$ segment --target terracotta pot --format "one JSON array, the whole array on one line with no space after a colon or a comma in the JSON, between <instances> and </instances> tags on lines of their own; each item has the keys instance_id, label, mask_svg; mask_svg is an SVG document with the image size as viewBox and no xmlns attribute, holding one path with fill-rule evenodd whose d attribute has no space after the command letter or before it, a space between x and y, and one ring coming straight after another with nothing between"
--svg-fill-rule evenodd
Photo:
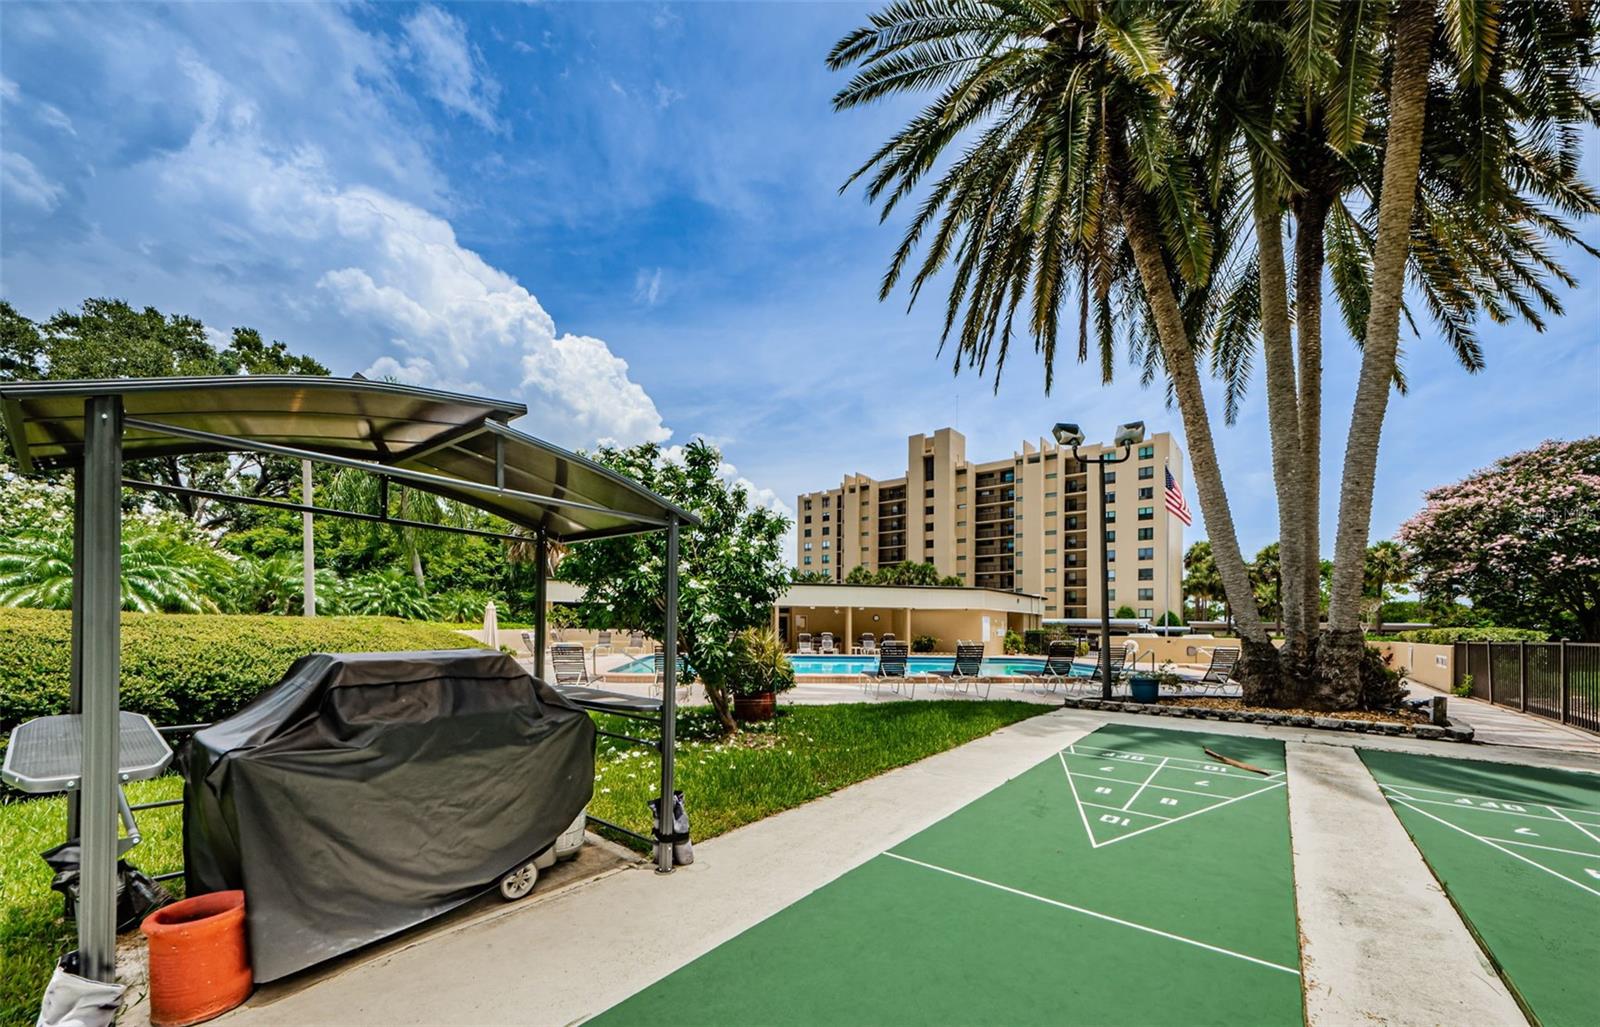
<instances>
[{"instance_id":1,"label":"terracotta pot","mask_svg":"<svg viewBox=\"0 0 1600 1027\"><path fill-rule=\"evenodd\" d=\"M150 1018L155 1027L183 1027L210 1019L239 1005L251 993L253 982L245 932L245 899L243 891L233 890L195 896L156 910L141 923L141 931L148 939Z\"/></svg>"},{"instance_id":2,"label":"terracotta pot","mask_svg":"<svg viewBox=\"0 0 1600 1027\"><path fill-rule=\"evenodd\" d=\"M751 696L736 696L734 702L734 717L742 721L763 721L770 720L775 716L776 706L776 693L770 691Z\"/></svg>"}]
</instances>

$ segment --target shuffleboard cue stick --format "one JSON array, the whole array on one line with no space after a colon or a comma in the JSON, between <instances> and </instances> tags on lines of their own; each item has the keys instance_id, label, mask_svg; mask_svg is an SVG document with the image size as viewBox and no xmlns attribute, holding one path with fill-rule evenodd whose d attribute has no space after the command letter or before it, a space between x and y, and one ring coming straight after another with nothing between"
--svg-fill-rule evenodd
<instances>
[{"instance_id":1,"label":"shuffleboard cue stick","mask_svg":"<svg viewBox=\"0 0 1600 1027\"><path fill-rule=\"evenodd\" d=\"M1244 770L1267 776L1270 772L1239 760L1234 759L1216 752L1209 748L1202 748L1205 754L1219 761Z\"/></svg>"}]
</instances>

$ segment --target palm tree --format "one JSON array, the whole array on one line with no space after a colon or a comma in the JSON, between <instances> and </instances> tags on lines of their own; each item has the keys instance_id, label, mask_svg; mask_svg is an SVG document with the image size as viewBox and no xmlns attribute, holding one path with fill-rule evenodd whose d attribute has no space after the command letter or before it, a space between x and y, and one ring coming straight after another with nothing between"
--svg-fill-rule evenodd
<instances>
[{"instance_id":1,"label":"palm tree","mask_svg":"<svg viewBox=\"0 0 1600 1027\"><path fill-rule=\"evenodd\" d=\"M1386 600L1385 589L1389 584L1403 581L1410 568L1408 553L1394 540L1381 540L1367 548L1364 578L1364 590L1376 600L1374 611L1374 629L1382 629L1382 608Z\"/></svg>"},{"instance_id":2,"label":"palm tree","mask_svg":"<svg viewBox=\"0 0 1600 1027\"><path fill-rule=\"evenodd\" d=\"M1228 175L1214 188L1201 187L1198 157L1173 128L1168 108L1177 89L1165 66L1164 43L1198 7L1134 2L1048 3L1022 0L899 0L838 42L827 59L832 68L861 67L835 99L837 110L863 105L899 92L938 88L939 96L877 151L846 183L866 179L866 191L887 218L967 132L975 137L955 156L913 216L882 283L882 296L891 293L926 235L926 253L910 279L911 300L948 266L952 279L944 336L956 335L956 360L983 372L993 350L997 385L1018 312L1044 358L1048 391L1064 307L1075 290L1080 360L1087 360L1092 333L1107 378L1119 323L1132 335L1150 376L1164 370L1182 416L1197 490L1216 562L1248 649L1243 674L1276 658L1256 610L1220 472L1198 368L1199 331L1225 316L1236 282L1213 279L1215 251L1238 226L1229 220Z\"/></svg>"},{"instance_id":3,"label":"palm tree","mask_svg":"<svg viewBox=\"0 0 1600 1027\"><path fill-rule=\"evenodd\" d=\"M1191 544L1184 557L1185 574L1182 586L1186 594L1195 600L1200 607L1203 617L1210 617L1210 603L1225 598L1221 580L1217 572L1209 540L1200 540Z\"/></svg>"},{"instance_id":4,"label":"palm tree","mask_svg":"<svg viewBox=\"0 0 1600 1027\"><path fill-rule=\"evenodd\" d=\"M429 525L471 526L476 516L472 508L419 489L400 486L386 490L377 477L365 471L340 469L332 476L328 489L328 499L336 507L357 512L384 513L397 519ZM438 534L416 526L391 526L388 530L397 532L417 588L426 590L424 554ZM373 537L385 528L380 523L367 522ZM382 509L386 492L388 496L388 510Z\"/></svg>"}]
</instances>

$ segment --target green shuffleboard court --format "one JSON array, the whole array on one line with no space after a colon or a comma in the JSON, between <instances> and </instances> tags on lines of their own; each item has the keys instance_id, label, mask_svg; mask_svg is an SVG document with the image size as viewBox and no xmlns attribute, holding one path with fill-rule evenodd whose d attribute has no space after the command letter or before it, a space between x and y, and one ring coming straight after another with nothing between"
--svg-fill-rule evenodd
<instances>
[{"instance_id":1,"label":"green shuffleboard court","mask_svg":"<svg viewBox=\"0 0 1600 1027\"><path fill-rule=\"evenodd\" d=\"M1284 1025L1304 1022L1282 745L1277 741L1113 724L1092 734L608 1010L595 1021L608 1024L1169 1024ZM1263 775L1212 760L1206 748L1268 771Z\"/></svg>"},{"instance_id":2,"label":"green shuffleboard court","mask_svg":"<svg viewBox=\"0 0 1600 1027\"><path fill-rule=\"evenodd\" d=\"M1361 756L1422 855L1477 938L1495 962L1525 1010L1543 1027L1591 1027L1600 1021L1600 777L1578 772L1362 750Z\"/></svg>"}]
</instances>

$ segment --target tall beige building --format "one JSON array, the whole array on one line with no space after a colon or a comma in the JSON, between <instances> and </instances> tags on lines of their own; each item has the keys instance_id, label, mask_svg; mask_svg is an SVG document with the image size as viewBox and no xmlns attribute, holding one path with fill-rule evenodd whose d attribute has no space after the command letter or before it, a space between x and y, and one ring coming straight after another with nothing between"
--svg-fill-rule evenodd
<instances>
[{"instance_id":1,"label":"tall beige building","mask_svg":"<svg viewBox=\"0 0 1600 1027\"><path fill-rule=\"evenodd\" d=\"M1129 606L1148 619L1181 610L1182 521L1166 507L1164 467L1182 489L1185 478L1182 454L1168 433L1157 433L1135 448L1129 461L1106 468L1102 500L1092 482L1099 466L1075 461L1071 452L1043 439L1002 460L968 462L964 435L948 427L908 437L905 476L884 481L850 473L834 488L803 494L797 498L797 566L803 571L821 571L840 582L858 565L873 570L906 560L925 562L969 585L1042 595L1045 618L1099 617L1101 561L1093 518L1104 515L1111 538L1108 545L1112 610ZM1079 453L1090 458L1114 448L1103 444L1085 444Z\"/></svg>"}]
</instances>

